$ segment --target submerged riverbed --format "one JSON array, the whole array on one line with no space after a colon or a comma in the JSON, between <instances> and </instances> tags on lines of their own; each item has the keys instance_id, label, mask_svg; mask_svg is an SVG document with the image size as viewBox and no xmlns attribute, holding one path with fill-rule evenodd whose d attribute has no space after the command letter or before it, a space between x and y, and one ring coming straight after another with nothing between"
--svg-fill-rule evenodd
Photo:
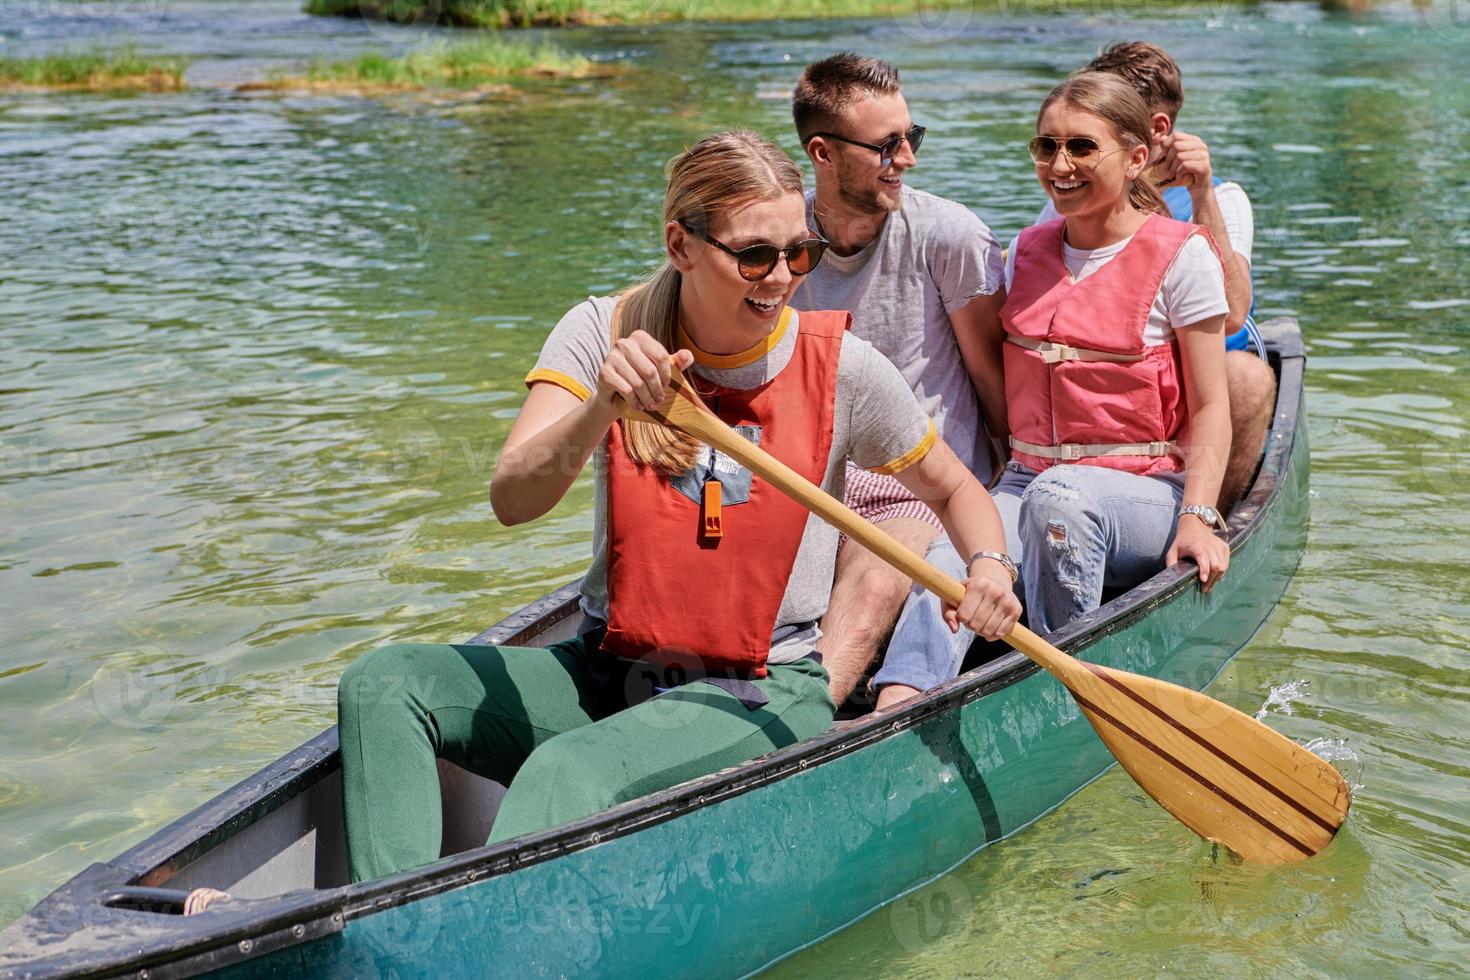
<instances>
[{"instance_id":1,"label":"submerged riverbed","mask_svg":"<svg viewBox=\"0 0 1470 980\"><path fill-rule=\"evenodd\" d=\"M1341 738L1361 760L1361 784L1347 828L1327 854L1302 866L1265 872L1218 862L1115 769L1036 825L777 969L795 975L1297 973L1451 974L1470 956L1470 741L1464 733L1470 612L1466 581L1470 243L1470 90L1461 82L1470 29L1451 7L1389 8L1357 20L1303 6L1139 8L1126 17L999 17L959 11L901 19L565 30L549 35L570 50L631 66L610 78L524 83L516 96L450 103L234 93L225 84L323 55L401 49L424 32L299 15L294 4L139 3L0 10L0 49L12 56L127 35L144 51L194 55L190 92L130 95L0 95L0 505L0 922L8 922L70 874L119 851L333 722L336 677L356 656L392 640L459 640L579 573L587 558L591 494L584 480L550 516L529 527L499 527L484 489L541 340L563 311L585 296L624 286L656 258L662 163L706 131L738 124L763 129L796 153L784 95L804 61L849 47L899 64L915 120L931 127L911 184L965 202L1009 241L1044 201L1023 146L1038 101L1056 80L1109 40L1146 36L1167 46L1185 66L1188 99L1179 124L1209 139L1219 174L1243 182L1255 200L1258 316L1297 315L1308 340L1314 518L1309 549L1282 606L1211 691L1250 712L1288 681L1308 681L1306 697L1269 720L1295 739Z\"/></svg>"}]
</instances>

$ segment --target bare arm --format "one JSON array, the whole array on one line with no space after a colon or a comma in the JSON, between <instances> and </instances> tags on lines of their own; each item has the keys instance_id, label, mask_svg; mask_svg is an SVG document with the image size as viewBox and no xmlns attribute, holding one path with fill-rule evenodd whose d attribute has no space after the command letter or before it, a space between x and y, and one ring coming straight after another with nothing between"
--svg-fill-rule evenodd
<instances>
[{"instance_id":1,"label":"bare arm","mask_svg":"<svg viewBox=\"0 0 1470 980\"><path fill-rule=\"evenodd\" d=\"M1252 302L1252 288L1249 264L1244 257L1233 250L1212 183L1201 192L1191 191L1194 213L1194 222L1210 231L1220 252L1225 271L1226 296L1230 308L1226 318L1224 330L1227 336L1239 330L1244 323Z\"/></svg>"},{"instance_id":2,"label":"bare arm","mask_svg":"<svg viewBox=\"0 0 1470 980\"><path fill-rule=\"evenodd\" d=\"M1188 188L1193 208L1193 223L1209 230L1219 248L1225 271L1226 292L1229 310L1225 324L1226 336L1237 331L1244 323L1252 302L1252 290L1249 261L1234 251L1215 192L1211 161L1207 145L1199 136L1175 131L1169 138L1161 165L1168 183L1178 183Z\"/></svg>"},{"instance_id":3,"label":"bare arm","mask_svg":"<svg viewBox=\"0 0 1470 980\"><path fill-rule=\"evenodd\" d=\"M1004 553L1007 545L1000 516L988 493L941 438L919 462L895 475L899 482L938 515L958 553L967 558L982 550ZM957 610L946 609L945 617L953 630L962 622L990 640L1010 631L1020 614L1020 605L1014 595L1011 577L999 562L983 559L975 562L966 584L966 598Z\"/></svg>"},{"instance_id":4,"label":"bare arm","mask_svg":"<svg viewBox=\"0 0 1470 980\"><path fill-rule=\"evenodd\" d=\"M1186 462L1184 504L1216 504L1229 453L1231 433L1224 360L1223 333L1225 318L1219 315L1176 330L1180 345L1185 393L1189 414L1188 428L1183 440ZM1171 566L1186 557L1197 562L1201 584L1208 590L1224 573L1229 563L1229 546L1198 518L1183 514L1165 563Z\"/></svg>"},{"instance_id":5,"label":"bare arm","mask_svg":"<svg viewBox=\"0 0 1470 980\"><path fill-rule=\"evenodd\" d=\"M684 370L692 361L692 354L684 349L672 356L643 330L628 337L617 340L601 366L594 395L584 402L567 390L548 382L535 383L511 429L491 480L490 497L497 518L507 525L523 523L544 515L560 501L616 418L615 398L620 396L646 409L660 404L673 365Z\"/></svg>"},{"instance_id":6,"label":"bare arm","mask_svg":"<svg viewBox=\"0 0 1470 980\"><path fill-rule=\"evenodd\" d=\"M1005 299L1004 287L992 294L976 296L965 306L949 315L962 359L980 404L989 435L1003 447L1008 445L1009 429L1005 395L1002 346L1005 337L999 314ZM1002 448L1002 461L1006 454Z\"/></svg>"},{"instance_id":7,"label":"bare arm","mask_svg":"<svg viewBox=\"0 0 1470 980\"><path fill-rule=\"evenodd\" d=\"M498 519L507 526L530 521L545 514L561 500L616 417L616 412L595 397L584 402L565 389L550 383L543 382L534 384L507 438L490 483L491 505Z\"/></svg>"}]
</instances>

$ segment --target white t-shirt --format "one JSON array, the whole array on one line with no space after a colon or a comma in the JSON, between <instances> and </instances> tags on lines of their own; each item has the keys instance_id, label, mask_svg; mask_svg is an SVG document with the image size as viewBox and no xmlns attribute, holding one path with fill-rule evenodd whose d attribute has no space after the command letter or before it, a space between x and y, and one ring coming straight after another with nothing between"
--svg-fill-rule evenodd
<instances>
[{"instance_id":1,"label":"white t-shirt","mask_svg":"<svg viewBox=\"0 0 1470 980\"><path fill-rule=\"evenodd\" d=\"M1215 186L1216 201L1222 216L1231 249L1250 263L1252 258L1254 227L1252 206L1243 188L1238 183L1226 181ZM1060 216L1049 198L1037 219L1038 224L1053 220Z\"/></svg>"},{"instance_id":2,"label":"white t-shirt","mask_svg":"<svg viewBox=\"0 0 1470 980\"><path fill-rule=\"evenodd\" d=\"M1154 346L1171 342L1171 331L1211 317L1227 314L1229 309L1222 266L1214 251L1202 236L1192 235L1180 250L1164 277L1150 311L1143 336L1145 345ZM1064 261L1074 281L1080 281L1104 266L1121 252L1131 241L1130 237L1094 250L1077 249L1063 243ZM1006 289L1010 290L1014 274L1017 239L1012 240L1006 255L1004 274Z\"/></svg>"}]
</instances>

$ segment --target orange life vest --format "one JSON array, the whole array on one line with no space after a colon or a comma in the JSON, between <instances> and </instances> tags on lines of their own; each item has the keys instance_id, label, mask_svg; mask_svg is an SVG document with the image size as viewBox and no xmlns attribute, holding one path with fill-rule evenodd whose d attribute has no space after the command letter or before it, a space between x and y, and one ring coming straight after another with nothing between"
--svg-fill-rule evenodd
<instances>
[{"instance_id":1,"label":"orange life vest","mask_svg":"<svg viewBox=\"0 0 1470 980\"><path fill-rule=\"evenodd\" d=\"M721 507L719 536L706 533L704 508L654 467L634 463L626 452L621 419L611 427L608 449L607 579L609 620L602 647L622 657L689 671L763 678L776 619L808 520L808 512L775 488L751 475L748 501ZM755 427L759 446L817 485L822 484L831 450L837 373L842 337L852 319L847 312L807 311L799 313L797 338L790 362L768 383L746 391L717 388L706 395L704 382L696 382L707 405L724 421L734 426ZM734 468L726 456L711 457L707 446L701 466Z\"/></svg>"},{"instance_id":2,"label":"orange life vest","mask_svg":"<svg viewBox=\"0 0 1470 980\"><path fill-rule=\"evenodd\" d=\"M1064 218L1025 229L1017 240L1013 279L1000 315L1006 334L1004 369L1013 458L1038 472L1061 462L1077 462L1149 475L1183 470L1182 450L1174 441L1188 422L1177 342L1151 346L1144 344L1144 332L1155 297L1174 258L1192 235L1201 234L1215 247L1206 229L1156 215L1150 215L1124 248L1106 264L1080 281L1073 281L1063 258Z\"/></svg>"}]
</instances>

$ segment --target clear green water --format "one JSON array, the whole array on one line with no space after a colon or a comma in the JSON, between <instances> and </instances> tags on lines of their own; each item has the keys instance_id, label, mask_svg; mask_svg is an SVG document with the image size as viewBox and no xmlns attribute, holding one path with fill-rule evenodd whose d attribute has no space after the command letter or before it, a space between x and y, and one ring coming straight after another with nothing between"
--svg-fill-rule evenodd
<instances>
[{"instance_id":1,"label":"clear green water","mask_svg":"<svg viewBox=\"0 0 1470 980\"><path fill-rule=\"evenodd\" d=\"M1470 31L1462 6L1390 9L1357 21L1305 6L1149 8L1120 16L938 15L897 20L565 31L562 43L639 68L618 80L537 85L520 98L467 105L239 96L218 88L171 96L0 96L0 716L0 922L9 921L70 874L118 852L332 722L335 679L350 660L390 640L463 638L578 573L586 553L591 497L585 484L535 527L497 527L484 486L542 337L579 298L623 285L653 260L662 162L709 129L745 123L792 140L781 92L805 60L851 46L899 63L916 119L932 128L912 184L966 202L1008 239L1042 204L1022 146L1035 105L1056 78L1111 38L1145 36L1164 42L1185 65L1190 97L1181 123L1211 140L1220 173L1244 181L1256 200L1259 312L1300 316L1309 342L1313 499L1312 545L1280 609L1212 690L1249 711L1287 680L1310 680L1310 698L1272 721L1296 739L1343 738L1364 762L1349 826L1327 854L1303 866L1267 872L1220 865L1117 771L964 868L777 968L787 974L1453 974L1470 958L1470 741L1464 732L1470 619L1466 375L1470 334L1470 92L1463 81ZM275 59L399 44L402 31L302 17L275 0L265 4L13 5L0 13L3 50L13 54L128 33L145 49L199 54L192 78L207 82L257 75Z\"/></svg>"}]
</instances>

